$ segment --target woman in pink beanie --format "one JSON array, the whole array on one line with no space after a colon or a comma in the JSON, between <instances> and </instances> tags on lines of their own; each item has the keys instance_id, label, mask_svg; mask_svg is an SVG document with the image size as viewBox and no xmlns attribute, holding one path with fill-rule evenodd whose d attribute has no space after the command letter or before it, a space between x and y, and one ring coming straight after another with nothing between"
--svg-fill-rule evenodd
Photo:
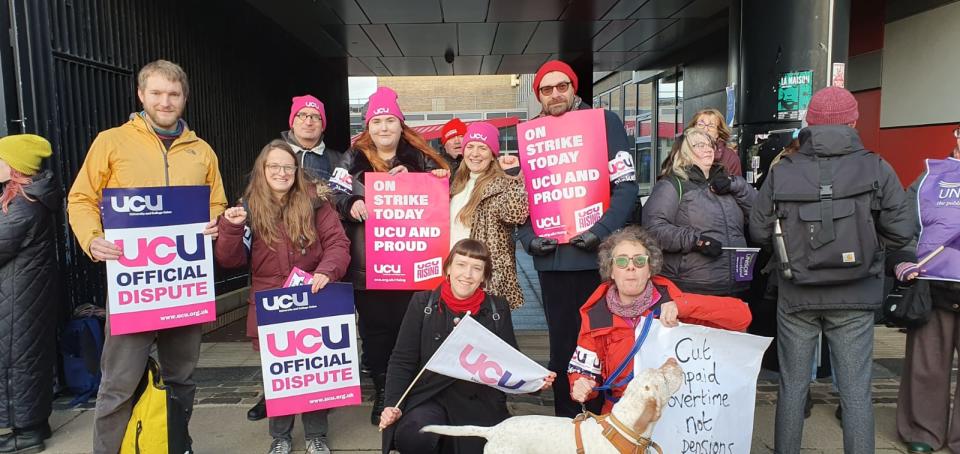
<instances>
[{"instance_id":1,"label":"woman in pink beanie","mask_svg":"<svg viewBox=\"0 0 960 454\"><path fill-rule=\"evenodd\" d=\"M511 160L510 165L498 163L500 148L498 129L489 123L477 122L469 124L463 140L463 160L451 183L450 217L451 221L451 245L466 237L482 241L490 250L494 265L492 277L486 288L489 293L505 298L509 302L511 309L518 309L523 303L523 294L519 285L516 273L514 229L525 221L529 214L526 193L522 179L517 177L520 169L517 161Z\"/></svg>"},{"instance_id":2,"label":"woman in pink beanie","mask_svg":"<svg viewBox=\"0 0 960 454\"><path fill-rule=\"evenodd\" d=\"M354 182L354 196L364 196L363 184L366 172L387 172L393 175L405 172L430 172L438 178L447 178L449 171L445 160L434 151L422 137L404 123L404 117L397 102L397 94L389 88L381 87L370 96L365 118L366 128L347 153L342 165L349 170ZM378 425L383 406L383 396L388 362L413 291L366 290L365 230L364 221L368 218L364 202L360 200L352 206L344 226L351 243L351 262L347 273L354 286L355 305L359 316L361 339L372 379L375 385L375 396L371 420L372 425Z\"/></svg>"}]
</instances>

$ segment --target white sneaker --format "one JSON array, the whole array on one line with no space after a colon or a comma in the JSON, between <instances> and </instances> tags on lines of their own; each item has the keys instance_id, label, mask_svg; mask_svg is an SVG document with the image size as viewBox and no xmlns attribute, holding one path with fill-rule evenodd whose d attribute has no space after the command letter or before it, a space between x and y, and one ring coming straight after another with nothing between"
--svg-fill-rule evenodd
<instances>
[{"instance_id":1,"label":"white sneaker","mask_svg":"<svg viewBox=\"0 0 960 454\"><path fill-rule=\"evenodd\" d=\"M324 437L316 437L318 438L306 439L306 454L330 454L331 452L327 445Z\"/></svg>"},{"instance_id":2,"label":"white sneaker","mask_svg":"<svg viewBox=\"0 0 960 454\"><path fill-rule=\"evenodd\" d=\"M268 450L268 454L290 454L292 451L292 445L291 441L286 439L280 438L274 438L269 451Z\"/></svg>"}]
</instances>

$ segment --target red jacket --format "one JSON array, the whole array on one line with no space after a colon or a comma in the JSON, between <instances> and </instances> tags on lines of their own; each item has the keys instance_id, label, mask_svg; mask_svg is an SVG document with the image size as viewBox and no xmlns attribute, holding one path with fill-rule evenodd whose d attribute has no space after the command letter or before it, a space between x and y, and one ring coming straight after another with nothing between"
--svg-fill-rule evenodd
<instances>
[{"instance_id":1,"label":"red jacket","mask_svg":"<svg viewBox=\"0 0 960 454\"><path fill-rule=\"evenodd\" d=\"M282 241L278 241L271 245L266 244L263 239L254 232L251 245L251 252L247 251L243 238L245 225L234 225L221 216L218 221L219 236L214 245L214 256L217 264L225 268L239 268L249 265L252 278L248 301L247 336L256 338L257 334L256 312L254 304L255 292L282 287L294 266L313 274L321 273L329 277L332 282L340 280L344 275L350 260L349 250L350 242L345 234L337 213L330 203L323 203L315 211L315 223L317 234L317 240L305 249L294 247L284 233Z\"/></svg>"},{"instance_id":2,"label":"red jacket","mask_svg":"<svg viewBox=\"0 0 960 454\"><path fill-rule=\"evenodd\" d=\"M571 389L578 378L585 377L593 380L599 385L616 369L633 348L635 341L635 328L622 318L611 313L607 307L605 296L612 283L607 282L600 285L580 309L582 319L577 348L568 366L568 375ZM655 276L650 279L654 285L654 298L659 298L661 303L677 302L679 320L685 323L738 331L745 331L753 318L747 304L737 298L710 296L681 292L667 277ZM632 360L617 379L621 379L633 371ZM606 401L602 413L608 413L613 403ZM618 397L623 393L623 388L614 390L614 396ZM588 398L593 400L598 394L594 390Z\"/></svg>"},{"instance_id":3,"label":"red jacket","mask_svg":"<svg viewBox=\"0 0 960 454\"><path fill-rule=\"evenodd\" d=\"M716 142L715 162L723 164L729 176L743 176L743 174L741 162L737 152L730 148L723 139L718 139Z\"/></svg>"}]
</instances>

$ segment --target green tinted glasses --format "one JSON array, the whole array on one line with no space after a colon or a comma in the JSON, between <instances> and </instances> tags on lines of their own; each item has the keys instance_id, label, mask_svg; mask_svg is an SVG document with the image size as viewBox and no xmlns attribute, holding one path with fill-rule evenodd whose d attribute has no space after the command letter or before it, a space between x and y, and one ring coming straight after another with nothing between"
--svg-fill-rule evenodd
<instances>
[{"instance_id":1,"label":"green tinted glasses","mask_svg":"<svg viewBox=\"0 0 960 454\"><path fill-rule=\"evenodd\" d=\"M635 267L639 268L646 265L649 257L646 255L637 255L630 257L625 255L621 255L613 258L613 262L615 266L621 269L626 269L631 261L634 263Z\"/></svg>"}]
</instances>

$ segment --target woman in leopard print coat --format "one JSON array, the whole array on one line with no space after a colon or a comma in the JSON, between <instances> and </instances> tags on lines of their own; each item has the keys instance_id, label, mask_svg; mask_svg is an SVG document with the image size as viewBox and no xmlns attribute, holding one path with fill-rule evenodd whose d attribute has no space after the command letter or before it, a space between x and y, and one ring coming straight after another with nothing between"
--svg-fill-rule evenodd
<instances>
[{"instance_id":1,"label":"woman in leopard print coat","mask_svg":"<svg viewBox=\"0 0 960 454\"><path fill-rule=\"evenodd\" d=\"M512 310L523 305L523 295L518 282L516 271L514 228L525 221L529 214L526 194L522 179L516 176L519 170L519 163L516 157L505 157L498 162L499 150L499 134L497 128L488 123L478 122L470 124L464 137L463 156L460 168L451 182L451 224L450 237L451 245L464 238L471 238L484 242L490 251L493 262L493 275L486 287L487 291L508 301ZM506 167L513 176L507 174L501 166Z\"/></svg>"}]
</instances>

